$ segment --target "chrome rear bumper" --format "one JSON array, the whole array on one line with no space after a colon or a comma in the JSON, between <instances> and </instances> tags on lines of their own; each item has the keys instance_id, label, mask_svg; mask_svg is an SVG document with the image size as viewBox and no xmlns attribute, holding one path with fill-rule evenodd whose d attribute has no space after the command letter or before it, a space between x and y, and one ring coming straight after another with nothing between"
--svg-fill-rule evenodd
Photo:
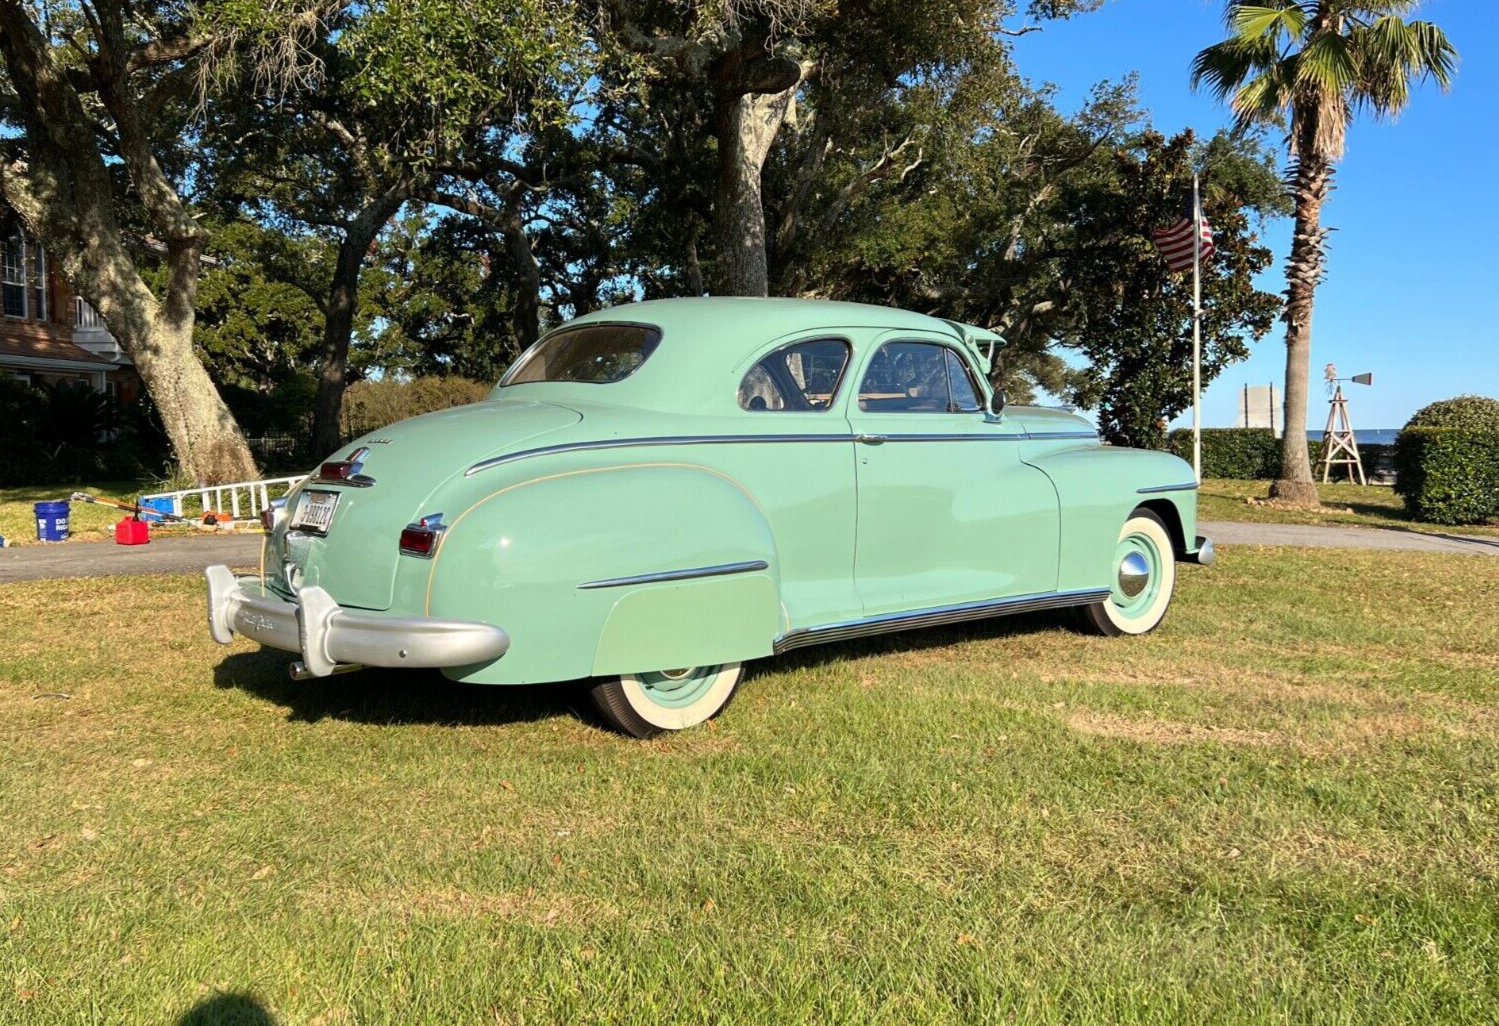
<instances>
[{"instance_id":1,"label":"chrome rear bumper","mask_svg":"<svg viewBox=\"0 0 1499 1026\"><path fill-rule=\"evenodd\" d=\"M506 631L489 623L358 612L340 607L324 589L314 586L301 588L296 602L287 601L263 586L257 578L238 579L225 565L207 567L209 632L215 640L227 645L237 633L274 648L302 654L303 676L327 676L350 664L386 667L456 667L488 662L503 656L510 645Z\"/></svg>"}]
</instances>

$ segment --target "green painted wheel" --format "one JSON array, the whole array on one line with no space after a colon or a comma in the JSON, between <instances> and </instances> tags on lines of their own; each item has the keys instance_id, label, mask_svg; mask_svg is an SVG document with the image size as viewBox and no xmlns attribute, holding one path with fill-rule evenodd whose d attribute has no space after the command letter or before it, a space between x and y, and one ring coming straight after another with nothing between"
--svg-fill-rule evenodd
<instances>
[{"instance_id":1,"label":"green painted wheel","mask_svg":"<svg viewBox=\"0 0 1499 1026\"><path fill-rule=\"evenodd\" d=\"M1169 531L1157 515L1146 509L1138 509L1130 517L1121 531L1113 558L1109 598L1083 608L1083 624L1093 632L1106 635L1143 634L1157 627L1164 617L1173 595L1176 572L1174 549Z\"/></svg>"},{"instance_id":2,"label":"green painted wheel","mask_svg":"<svg viewBox=\"0 0 1499 1026\"><path fill-rule=\"evenodd\" d=\"M742 663L721 664L626 675L600 682L593 687L592 694L599 711L610 724L630 736L644 738L666 730L679 730L700 724L720 712L728 702L743 675Z\"/></svg>"}]
</instances>

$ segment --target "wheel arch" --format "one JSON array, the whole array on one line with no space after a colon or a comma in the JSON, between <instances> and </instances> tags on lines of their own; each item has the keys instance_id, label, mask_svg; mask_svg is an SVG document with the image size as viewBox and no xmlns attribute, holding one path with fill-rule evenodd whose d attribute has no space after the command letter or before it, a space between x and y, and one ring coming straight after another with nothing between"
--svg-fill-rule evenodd
<instances>
[{"instance_id":1,"label":"wheel arch","mask_svg":"<svg viewBox=\"0 0 1499 1026\"><path fill-rule=\"evenodd\" d=\"M1156 497L1140 502L1136 508L1150 511L1156 514L1162 521L1170 535L1176 559L1182 560L1187 557L1189 549L1186 537L1186 533L1181 514L1175 502L1166 497Z\"/></svg>"}]
</instances>

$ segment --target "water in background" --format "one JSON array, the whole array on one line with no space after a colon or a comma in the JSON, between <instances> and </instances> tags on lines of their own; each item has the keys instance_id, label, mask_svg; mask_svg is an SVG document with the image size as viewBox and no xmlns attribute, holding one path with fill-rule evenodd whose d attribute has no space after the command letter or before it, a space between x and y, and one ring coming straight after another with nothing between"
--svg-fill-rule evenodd
<instances>
[{"instance_id":1,"label":"water in background","mask_svg":"<svg viewBox=\"0 0 1499 1026\"><path fill-rule=\"evenodd\" d=\"M1355 429L1354 434L1356 442L1360 445L1376 444L1381 445L1393 445L1400 429ZM1325 435L1323 430L1312 430L1307 432L1310 441L1322 441Z\"/></svg>"}]
</instances>

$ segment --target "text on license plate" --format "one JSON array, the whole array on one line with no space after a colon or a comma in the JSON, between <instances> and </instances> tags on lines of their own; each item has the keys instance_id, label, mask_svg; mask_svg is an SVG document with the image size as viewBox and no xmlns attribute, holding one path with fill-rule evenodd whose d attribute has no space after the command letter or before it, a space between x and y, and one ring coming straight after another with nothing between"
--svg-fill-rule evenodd
<instances>
[{"instance_id":1,"label":"text on license plate","mask_svg":"<svg viewBox=\"0 0 1499 1026\"><path fill-rule=\"evenodd\" d=\"M299 498L298 506L290 524L292 529L306 529L319 533L326 533L331 523L340 496L338 492L318 491L309 491L303 493Z\"/></svg>"}]
</instances>

